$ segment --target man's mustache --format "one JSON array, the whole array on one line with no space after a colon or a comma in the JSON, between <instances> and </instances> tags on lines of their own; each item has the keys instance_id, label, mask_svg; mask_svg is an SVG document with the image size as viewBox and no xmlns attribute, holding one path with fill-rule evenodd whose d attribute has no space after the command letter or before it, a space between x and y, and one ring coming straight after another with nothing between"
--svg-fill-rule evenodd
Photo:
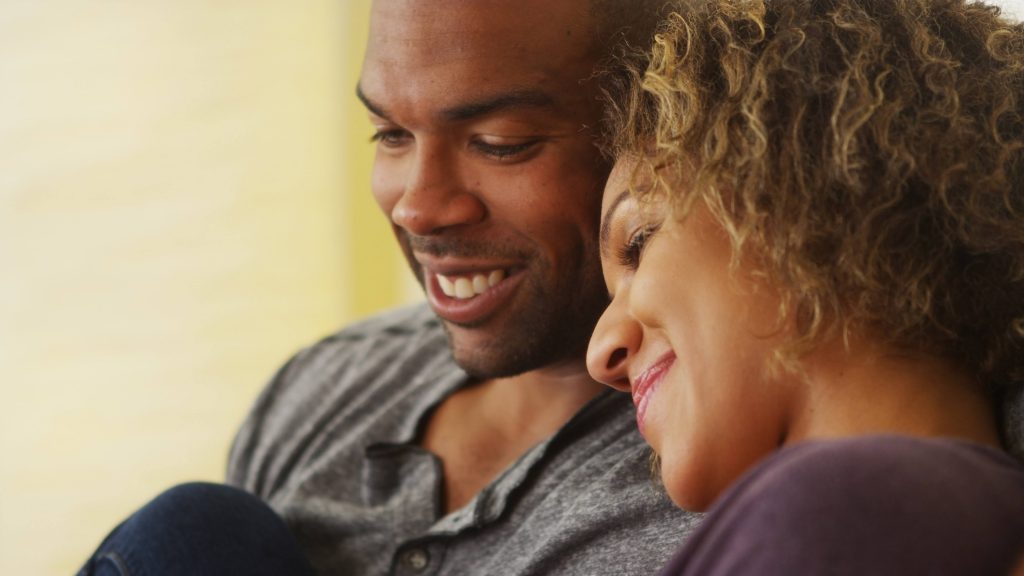
<instances>
[{"instance_id":1,"label":"man's mustache","mask_svg":"<svg viewBox=\"0 0 1024 576\"><path fill-rule=\"evenodd\" d=\"M415 236L407 233L403 233L404 239L412 250L417 253L430 255L436 257L451 257L485 259L527 259L532 255L520 247L516 247L506 243L484 242L462 239Z\"/></svg>"}]
</instances>

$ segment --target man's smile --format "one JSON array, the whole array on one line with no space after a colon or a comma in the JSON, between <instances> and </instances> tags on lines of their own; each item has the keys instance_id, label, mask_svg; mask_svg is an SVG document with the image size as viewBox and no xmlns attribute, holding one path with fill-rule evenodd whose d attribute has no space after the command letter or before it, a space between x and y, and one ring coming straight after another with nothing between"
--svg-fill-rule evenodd
<instances>
[{"instance_id":1,"label":"man's smile","mask_svg":"<svg viewBox=\"0 0 1024 576\"><path fill-rule=\"evenodd\" d=\"M436 274L436 278L443 293L448 297L463 300L469 299L482 294L502 281L506 276L506 272L501 269L496 269L489 272L475 273L468 275L452 275Z\"/></svg>"},{"instance_id":2,"label":"man's smile","mask_svg":"<svg viewBox=\"0 0 1024 576\"><path fill-rule=\"evenodd\" d=\"M512 298L523 276L524 265L520 262L446 257L438 258L415 252L414 257L421 267L428 300L435 311L442 319L464 327L478 326L505 306Z\"/></svg>"}]
</instances>

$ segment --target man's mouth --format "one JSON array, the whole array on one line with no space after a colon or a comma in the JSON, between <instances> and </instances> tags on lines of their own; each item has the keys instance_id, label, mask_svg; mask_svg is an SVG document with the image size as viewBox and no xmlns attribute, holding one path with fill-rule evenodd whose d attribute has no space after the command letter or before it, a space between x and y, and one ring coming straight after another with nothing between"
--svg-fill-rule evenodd
<instances>
[{"instance_id":1,"label":"man's mouth","mask_svg":"<svg viewBox=\"0 0 1024 576\"><path fill-rule=\"evenodd\" d=\"M507 277L505 270L497 269L487 272L478 272L468 275L450 275L436 274L437 283L445 296L458 300L468 300L484 293L498 284Z\"/></svg>"},{"instance_id":2,"label":"man's mouth","mask_svg":"<svg viewBox=\"0 0 1024 576\"><path fill-rule=\"evenodd\" d=\"M425 283L428 299L434 310L442 319L464 327L476 326L506 307L511 303L523 278L521 271L510 267L489 267L485 264L464 262L458 263L448 262L444 264L425 265Z\"/></svg>"}]
</instances>

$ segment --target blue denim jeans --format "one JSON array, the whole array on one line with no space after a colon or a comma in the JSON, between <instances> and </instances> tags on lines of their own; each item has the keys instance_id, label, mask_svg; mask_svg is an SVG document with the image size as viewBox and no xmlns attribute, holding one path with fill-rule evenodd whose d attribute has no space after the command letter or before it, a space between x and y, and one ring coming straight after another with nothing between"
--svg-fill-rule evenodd
<instances>
[{"instance_id":1,"label":"blue denim jeans","mask_svg":"<svg viewBox=\"0 0 1024 576\"><path fill-rule=\"evenodd\" d=\"M161 494L114 529L79 572L78 576L238 575L255 576L313 576L313 571L281 518L257 497L238 489L218 484L192 483L175 487Z\"/></svg>"}]
</instances>

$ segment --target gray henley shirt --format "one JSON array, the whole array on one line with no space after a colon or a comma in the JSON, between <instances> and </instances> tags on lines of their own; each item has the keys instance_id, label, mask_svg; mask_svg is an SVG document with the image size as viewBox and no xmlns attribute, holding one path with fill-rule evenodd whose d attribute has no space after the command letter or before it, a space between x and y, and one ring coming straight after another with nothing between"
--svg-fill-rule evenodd
<instances>
[{"instance_id":1,"label":"gray henley shirt","mask_svg":"<svg viewBox=\"0 0 1024 576\"><path fill-rule=\"evenodd\" d=\"M297 354L276 375L256 403L234 442L229 463L228 481L262 497L283 516L315 568L322 574L469 575L649 575L657 572L700 518L676 508L651 478L648 449L637 431L630 396L609 390L592 400L553 436L529 450L464 507L446 516L442 506L442 466L437 457L416 445L418 433L431 409L470 380L452 360L440 321L423 305L387 313L342 331Z\"/></svg>"}]
</instances>

